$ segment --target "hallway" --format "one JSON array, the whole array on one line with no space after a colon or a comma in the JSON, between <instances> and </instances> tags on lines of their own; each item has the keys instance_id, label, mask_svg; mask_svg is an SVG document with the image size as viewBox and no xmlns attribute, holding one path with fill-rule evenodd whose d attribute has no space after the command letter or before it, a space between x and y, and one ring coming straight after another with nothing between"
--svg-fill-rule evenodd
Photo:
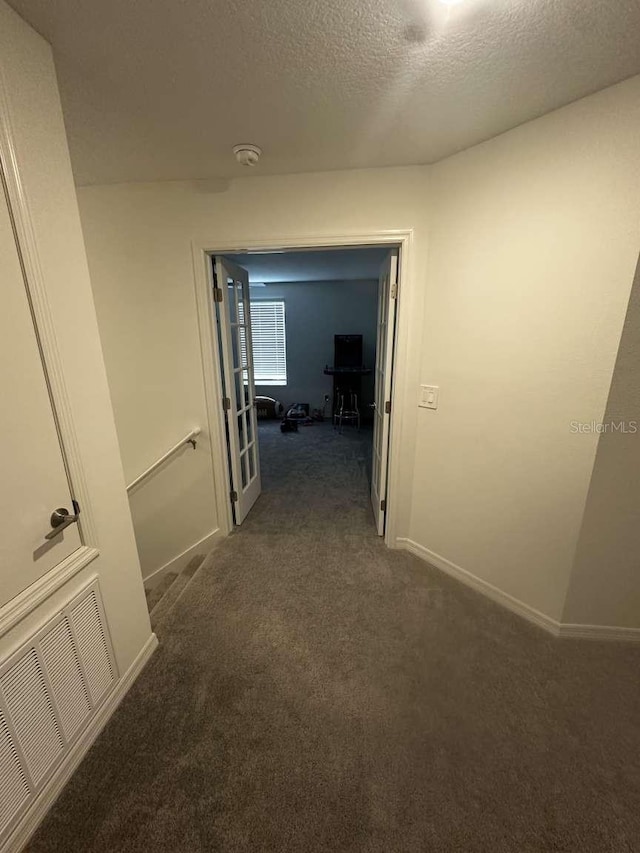
<instances>
[{"instance_id":1,"label":"hallway","mask_svg":"<svg viewBox=\"0 0 640 853\"><path fill-rule=\"evenodd\" d=\"M260 429L264 492L243 527L221 544L205 562L158 631L161 646L29 845L31 853L200 853L204 851L355 851L359 853L542 853L624 853L640 846L639 782L640 778L638 667L640 648L613 643L556 641L404 552L388 550L375 534L368 497L366 435L347 430L340 436L325 423L282 436L274 423Z\"/></svg>"}]
</instances>

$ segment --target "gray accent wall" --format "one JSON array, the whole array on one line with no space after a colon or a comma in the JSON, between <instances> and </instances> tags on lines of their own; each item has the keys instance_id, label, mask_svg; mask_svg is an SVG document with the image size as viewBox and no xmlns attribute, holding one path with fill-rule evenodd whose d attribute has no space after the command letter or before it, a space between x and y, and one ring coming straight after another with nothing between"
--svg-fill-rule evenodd
<instances>
[{"instance_id":1,"label":"gray accent wall","mask_svg":"<svg viewBox=\"0 0 640 853\"><path fill-rule=\"evenodd\" d=\"M365 366L375 367L378 280L352 280L321 282L290 282L251 288L251 297L253 301L280 299L285 300L285 313L287 352L287 386L256 386L256 393L280 400L285 407L295 403L309 403L311 409L322 408L325 394L332 395L333 379L323 373L326 364L333 365L334 334L363 334L363 355ZM369 403L373 401L373 375L363 378L360 410L365 415Z\"/></svg>"}]
</instances>

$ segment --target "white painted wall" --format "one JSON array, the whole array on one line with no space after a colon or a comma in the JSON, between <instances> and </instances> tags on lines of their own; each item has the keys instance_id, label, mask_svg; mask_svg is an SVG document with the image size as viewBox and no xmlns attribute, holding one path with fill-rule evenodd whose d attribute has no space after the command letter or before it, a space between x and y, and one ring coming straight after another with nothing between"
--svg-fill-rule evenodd
<instances>
[{"instance_id":1,"label":"white painted wall","mask_svg":"<svg viewBox=\"0 0 640 853\"><path fill-rule=\"evenodd\" d=\"M596 438L576 441L569 422L603 417L640 241L640 78L634 78L429 168L390 169L221 181L86 187L78 193L125 470L129 479L195 421L205 426L204 401L197 340L190 240L206 240L216 247L304 233L415 228L409 293L402 294L414 392L400 406L406 438L401 466L403 536L553 618L561 617L596 452ZM204 447L178 461L141 491L133 508L143 565L155 567L216 526L210 463ZM442 387L438 411L416 409L418 380Z\"/></svg>"},{"instance_id":2,"label":"white painted wall","mask_svg":"<svg viewBox=\"0 0 640 853\"><path fill-rule=\"evenodd\" d=\"M420 381L441 386L439 410L420 410L416 438L416 463L411 522L412 537L432 551L556 620L561 618L597 446L597 435L576 437L569 428L572 420L602 420L640 244L640 78L634 78L440 163L432 169L430 247Z\"/></svg>"},{"instance_id":3,"label":"white painted wall","mask_svg":"<svg viewBox=\"0 0 640 853\"><path fill-rule=\"evenodd\" d=\"M88 256L125 473L128 482L170 446L194 424L207 427L197 325L191 240L201 241L219 249L253 240L319 233L324 235L415 228L416 248L411 261L414 282L425 281L428 174L423 168L343 172L339 173L255 178L237 180L87 187L78 189ZM218 529L208 437L204 433L196 451L187 450L139 488L131 502L138 547L145 576L167 563L199 539ZM408 406L403 421L405 455L400 465L406 505L400 511L408 524L412 474L414 406ZM422 288L415 287L403 304L414 347L419 346ZM417 381L418 362L414 362L412 381Z\"/></svg>"},{"instance_id":4,"label":"white painted wall","mask_svg":"<svg viewBox=\"0 0 640 853\"><path fill-rule=\"evenodd\" d=\"M603 625L640 628L640 268L639 264L629 305L602 427L593 424L577 425L576 441L589 440L589 430L601 430L596 459L562 621L572 624Z\"/></svg>"},{"instance_id":5,"label":"white painted wall","mask_svg":"<svg viewBox=\"0 0 640 853\"><path fill-rule=\"evenodd\" d=\"M334 365L334 334L363 334L363 362L372 369L375 364L378 281L352 281L305 282L290 282L251 289L251 300L284 300L287 354L287 384L283 386L256 386L256 393L278 398L286 407L297 402L308 402L311 408L322 408L325 394L329 395L330 402L326 413L330 413L333 394L333 378L322 373L326 365ZM364 417L368 403L373 402L373 372L370 377L363 377L360 407Z\"/></svg>"}]
</instances>

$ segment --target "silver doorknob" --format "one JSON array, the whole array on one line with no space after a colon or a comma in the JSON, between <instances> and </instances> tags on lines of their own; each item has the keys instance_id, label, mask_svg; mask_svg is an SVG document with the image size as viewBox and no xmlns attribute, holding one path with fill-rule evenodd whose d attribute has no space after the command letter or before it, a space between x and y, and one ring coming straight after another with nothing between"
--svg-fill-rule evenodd
<instances>
[{"instance_id":1,"label":"silver doorknob","mask_svg":"<svg viewBox=\"0 0 640 853\"><path fill-rule=\"evenodd\" d=\"M374 402L369 404L369 407L375 410L376 408L377 410L377 404Z\"/></svg>"},{"instance_id":2,"label":"silver doorknob","mask_svg":"<svg viewBox=\"0 0 640 853\"><path fill-rule=\"evenodd\" d=\"M50 540L62 533L65 528L78 521L79 511L75 514L70 514L66 508L58 508L51 513L50 522L52 528L54 528L45 535L45 539Z\"/></svg>"}]
</instances>

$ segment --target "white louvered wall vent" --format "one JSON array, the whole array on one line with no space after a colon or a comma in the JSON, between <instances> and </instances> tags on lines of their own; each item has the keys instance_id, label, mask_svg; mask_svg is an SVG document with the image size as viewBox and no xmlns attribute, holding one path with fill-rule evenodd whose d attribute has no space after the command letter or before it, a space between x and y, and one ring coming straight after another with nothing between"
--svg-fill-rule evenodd
<instances>
[{"instance_id":1,"label":"white louvered wall vent","mask_svg":"<svg viewBox=\"0 0 640 853\"><path fill-rule=\"evenodd\" d=\"M98 584L96 579L72 600L19 650L0 666L0 848L24 812L46 784L116 680L117 675Z\"/></svg>"}]
</instances>

